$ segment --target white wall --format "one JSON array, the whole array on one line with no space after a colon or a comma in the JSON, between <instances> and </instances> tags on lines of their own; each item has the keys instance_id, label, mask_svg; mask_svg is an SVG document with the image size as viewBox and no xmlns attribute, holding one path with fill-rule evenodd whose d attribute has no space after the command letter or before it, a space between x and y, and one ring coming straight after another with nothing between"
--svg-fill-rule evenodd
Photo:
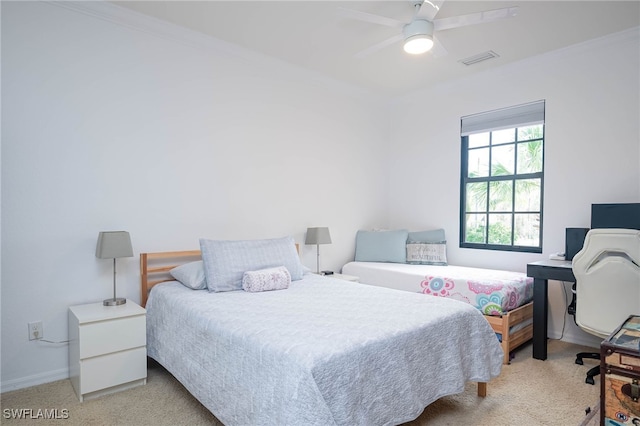
<instances>
[{"instance_id":1,"label":"white wall","mask_svg":"<svg viewBox=\"0 0 640 426\"><path fill-rule=\"evenodd\" d=\"M526 263L563 249L565 226L588 226L591 202L639 201L638 31L531 60L404 98L380 108L379 100L313 74L170 26L160 28L129 13L122 17L110 4L74 2L74 10L42 2L2 2L2 160L1 377L3 391L67 377L67 345L27 341L27 321L43 320L46 340L66 340L68 305L99 301L110 296L112 264L93 257L98 231L123 229L131 232L135 252L194 249L199 237L239 239L292 235L302 244L307 226L330 226L334 244L323 247L322 268L336 270L353 256L356 229L385 225L418 229L444 226L448 235L451 263L524 270ZM547 99L547 127L544 254L534 255L458 249L459 123L460 116L539 99ZM138 257L119 260L118 294L139 301ZM560 286L552 282L550 335L558 337L565 307ZM315 248L301 245L304 264L314 268Z\"/></svg>"},{"instance_id":2,"label":"white wall","mask_svg":"<svg viewBox=\"0 0 640 426\"><path fill-rule=\"evenodd\" d=\"M447 237L448 260L453 264L498 268L525 272L527 262L548 258L551 253L564 251L565 227L590 227L590 208L592 203L640 201L640 50L639 30L628 31L480 74L397 100L395 104L391 138L394 142L389 198L391 228L407 227L412 230L444 226ZM460 117L527 102L546 99L544 185L543 254L532 254L459 248ZM549 337L560 337L566 310L565 296L560 283L552 281L550 285ZM566 317L565 341L592 344L600 341L576 328L571 317Z\"/></svg>"},{"instance_id":3,"label":"white wall","mask_svg":"<svg viewBox=\"0 0 640 426\"><path fill-rule=\"evenodd\" d=\"M28 341L27 321L43 320L45 339L59 341L67 339L67 306L99 301L112 295L112 262L94 258L99 230L129 230L137 257L118 260L118 294L139 301L139 252L198 249L198 237L222 239L268 238L291 235L301 244L303 263L315 269L315 247L303 245L307 226L329 226L334 244L322 247L322 268L337 270L353 256L355 233L360 227L386 225L386 176L383 165L388 130L376 100L319 76L170 27L158 29L151 23L129 17L112 20L109 15L122 13L112 5L76 3L83 13L46 2L2 2L2 314L2 391L67 377L67 345Z\"/></svg>"}]
</instances>

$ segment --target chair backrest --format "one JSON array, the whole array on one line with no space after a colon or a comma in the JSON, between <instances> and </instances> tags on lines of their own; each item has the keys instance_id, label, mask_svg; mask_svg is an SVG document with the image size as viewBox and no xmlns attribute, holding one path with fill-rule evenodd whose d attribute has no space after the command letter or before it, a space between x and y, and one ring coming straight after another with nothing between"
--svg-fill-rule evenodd
<instances>
[{"instance_id":1,"label":"chair backrest","mask_svg":"<svg viewBox=\"0 0 640 426\"><path fill-rule=\"evenodd\" d=\"M640 314L640 230L622 229L593 229L588 232L582 250L577 253L573 259L572 267L576 280L576 322L583 330L600 337L605 338L626 320L630 314Z\"/></svg>"}]
</instances>

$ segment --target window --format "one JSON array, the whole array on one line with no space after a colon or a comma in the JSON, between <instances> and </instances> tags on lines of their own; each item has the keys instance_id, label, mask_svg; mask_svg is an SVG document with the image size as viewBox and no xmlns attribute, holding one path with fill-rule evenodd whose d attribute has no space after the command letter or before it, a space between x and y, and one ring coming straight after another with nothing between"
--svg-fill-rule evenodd
<instances>
[{"instance_id":1,"label":"window","mask_svg":"<svg viewBox=\"0 0 640 426\"><path fill-rule=\"evenodd\" d=\"M544 127L544 100L509 108L463 117L461 121L461 195L460 218L460 247L542 253L542 246Z\"/></svg>"}]
</instances>

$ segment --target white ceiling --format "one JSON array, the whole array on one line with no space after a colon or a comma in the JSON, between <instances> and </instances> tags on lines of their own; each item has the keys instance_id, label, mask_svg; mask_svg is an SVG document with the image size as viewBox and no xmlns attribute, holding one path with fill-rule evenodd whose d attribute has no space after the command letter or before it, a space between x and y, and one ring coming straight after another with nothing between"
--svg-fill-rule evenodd
<instances>
[{"instance_id":1,"label":"white ceiling","mask_svg":"<svg viewBox=\"0 0 640 426\"><path fill-rule=\"evenodd\" d=\"M441 7L436 19L512 6L519 7L517 17L483 24L436 32L436 37L449 53L445 56L435 57L430 53L414 57L404 53L400 41L361 59L354 57L357 52L397 34L397 29L340 17L338 7L353 9L409 22L413 14L413 6L409 0L376 1L217 1L174 1L135 1L113 2L119 5L241 46L320 73L329 77L355 85L382 96L398 96L461 76L499 66L640 25L640 1L529 1L525 0L473 1L447 0ZM460 60L489 50L496 52L500 57L469 66L461 64Z\"/></svg>"}]
</instances>

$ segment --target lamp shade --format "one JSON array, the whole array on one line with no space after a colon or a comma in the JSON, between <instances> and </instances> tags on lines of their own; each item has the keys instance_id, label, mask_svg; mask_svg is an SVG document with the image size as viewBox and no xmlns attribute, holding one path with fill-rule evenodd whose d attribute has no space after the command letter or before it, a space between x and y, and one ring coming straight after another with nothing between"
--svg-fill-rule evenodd
<instances>
[{"instance_id":1,"label":"lamp shade","mask_svg":"<svg viewBox=\"0 0 640 426\"><path fill-rule=\"evenodd\" d=\"M328 244L332 243L331 239L329 229L328 227L314 227L312 228L307 228L305 244L309 245Z\"/></svg>"},{"instance_id":2,"label":"lamp shade","mask_svg":"<svg viewBox=\"0 0 640 426\"><path fill-rule=\"evenodd\" d=\"M103 259L112 259L126 257L133 257L133 251L129 232L124 231L108 231L104 232L100 232L98 238L96 249L96 257Z\"/></svg>"}]
</instances>

